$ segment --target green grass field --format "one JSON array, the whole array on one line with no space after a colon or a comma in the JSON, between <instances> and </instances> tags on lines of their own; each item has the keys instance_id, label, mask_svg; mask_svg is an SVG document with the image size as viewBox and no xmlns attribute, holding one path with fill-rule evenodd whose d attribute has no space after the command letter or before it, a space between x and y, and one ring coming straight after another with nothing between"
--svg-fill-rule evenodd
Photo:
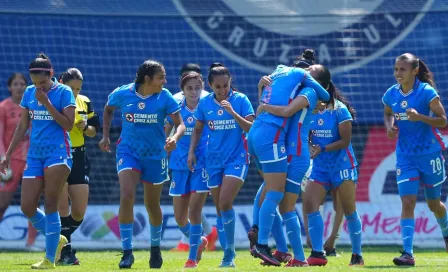
<instances>
[{"instance_id":1,"label":"green grass field","mask_svg":"<svg viewBox=\"0 0 448 272\"><path fill-rule=\"evenodd\" d=\"M340 257L333 257L329 258L329 263L324 267L300 268L291 268L307 271L394 271L404 269L408 272L413 271L425 271L429 272L438 271L448 271L448 256L446 252L441 249L415 249L416 261L416 267L412 268L395 267L392 262L393 257L399 255L398 251L398 247L370 247L364 249L364 253L365 267L347 267L351 256L349 248L341 248ZM105 251L97 252L84 252L80 251L77 255L81 262L81 266L63 267L57 267L56 270L65 271L78 271L82 272L93 271L118 271L118 263L121 257L120 252L116 251L112 252ZM30 265L41 259L44 253L13 252L0 252L0 271L18 271L31 270ZM252 257L248 251L238 251L235 263L238 271L280 271L286 268L264 267L259 265L259 260ZM163 251L164 263L162 270L167 271L179 271L183 270L183 265L187 259L187 253ZM204 252L203 258L197 270L200 271L223 271L218 268L222 257L222 252ZM135 258L136 260L131 271L147 271L149 268L148 262L149 252L145 251L135 251ZM305 252L308 256L309 251Z\"/></svg>"}]
</instances>

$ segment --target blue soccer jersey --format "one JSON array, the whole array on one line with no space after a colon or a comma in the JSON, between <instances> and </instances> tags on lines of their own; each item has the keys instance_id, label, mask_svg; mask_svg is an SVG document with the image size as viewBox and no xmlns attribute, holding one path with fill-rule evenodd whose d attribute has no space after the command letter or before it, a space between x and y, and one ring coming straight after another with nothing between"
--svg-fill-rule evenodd
<instances>
[{"instance_id":1,"label":"blue soccer jersey","mask_svg":"<svg viewBox=\"0 0 448 272\"><path fill-rule=\"evenodd\" d=\"M388 106L392 109L399 132L396 148L396 154L399 155L413 156L429 154L445 149L445 145L438 129L420 121L416 122L408 121L407 118L406 109L413 108L419 113L428 116L432 115L429 105L431 101L439 97L435 89L428 84L421 82L416 78L415 83L412 90L406 94L403 93L399 84L394 85L386 91L382 99L384 104Z\"/></svg>"},{"instance_id":2,"label":"blue soccer jersey","mask_svg":"<svg viewBox=\"0 0 448 272\"><path fill-rule=\"evenodd\" d=\"M340 139L339 129L338 127L341 123L353 120L347 107L341 102L335 99L334 109L327 109L322 112L318 112L313 116L313 120L310 126L312 133L311 138L311 142L316 145L325 146L334 142ZM353 167L357 166L357 163L351 143L348 147L344 149L333 151L324 152L318 155L313 161L313 169L321 170L326 172L330 172L353 168Z\"/></svg>"},{"instance_id":3,"label":"blue soccer jersey","mask_svg":"<svg viewBox=\"0 0 448 272\"><path fill-rule=\"evenodd\" d=\"M308 144L309 138L310 123L313 119L313 111L316 106L318 98L316 92L311 88L306 87L301 90L300 91L298 96L303 96L308 100L309 106L297 112L291 117L289 119L289 127L286 138L287 138L287 151L288 155L305 156L310 157Z\"/></svg>"},{"instance_id":4,"label":"blue soccer jersey","mask_svg":"<svg viewBox=\"0 0 448 272\"><path fill-rule=\"evenodd\" d=\"M36 89L34 85L30 85L25 91L20 104L22 108L28 109L31 122L30 147L28 153L28 158L46 158L50 157L71 158L71 144L69 134L70 133L65 130L54 120L52 116L47 110L45 106L41 105L35 97ZM61 113L66 107L76 107L75 99L72 90L66 85L58 83L54 77L54 82L47 94L49 100L54 107Z\"/></svg>"},{"instance_id":5,"label":"blue soccer jersey","mask_svg":"<svg viewBox=\"0 0 448 272\"><path fill-rule=\"evenodd\" d=\"M181 110L180 112L184 122L186 129L184 136L181 138L177 144L177 148L171 152L169 164L169 168L175 170L189 170L187 163L190 144L191 140L191 136L194 130L196 120L194 116L196 109L192 109L188 108L185 98L180 104ZM196 164L195 169L200 169L205 167L206 152L207 148L208 134L206 127L201 136L201 138L197 146L195 151L196 159ZM168 123L174 125L171 116L167 118Z\"/></svg>"},{"instance_id":6,"label":"blue soccer jersey","mask_svg":"<svg viewBox=\"0 0 448 272\"><path fill-rule=\"evenodd\" d=\"M230 165L243 165L249 163L246 140L246 136L244 132L233 117L228 113L225 110L215 98L215 96L213 93L201 99L198 106L195 116L197 120L203 122L208 128L209 134L209 138L208 142L206 164L208 168L223 168ZM247 96L241 93L230 90L227 100L232 106L235 112L244 118L249 116L254 115L254 110Z\"/></svg>"},{"instance_id":7,"label":"blue soccer jersey","mask_svg":"<svg viewBox=\"0 0 448 272\"><path fill-rule=\"evenodd\" d=\"M152 94L144 97L137 92L137 85L132 83L118 88L111 93L108 98L107 106L115 107L121 110L122 129L119 141L117 144L117 153L123 153L131 155L140 160L151 159L159 159L167 157L164 148L166 137L164 130L164 126L166 117L179 111L180 107L168 90L164 89L159 93Z\"/></svg>"},{"instance_id":8,"label":"blue soccer jersey","mask_svg":"<svg viewBox=\"0 0 448 272\"><path fill-rule=\"evenodd\" d=\"M281 106L287 105L297 95L297 91L301 86L310 87L316 90L317 94L321 94L323 96L321 99L326 101L330 98L328 92L318 83L304 70L300 68L290 67L282 65L279 65L275 71L269 76L272 80L272 84L263 88L261 98L261 102L267 104ZM284 128L287 130L288 123L286 118L277 116L266 112L263 112L256 118L266 123L271 123Z\"/></svg>"}]
</instances>

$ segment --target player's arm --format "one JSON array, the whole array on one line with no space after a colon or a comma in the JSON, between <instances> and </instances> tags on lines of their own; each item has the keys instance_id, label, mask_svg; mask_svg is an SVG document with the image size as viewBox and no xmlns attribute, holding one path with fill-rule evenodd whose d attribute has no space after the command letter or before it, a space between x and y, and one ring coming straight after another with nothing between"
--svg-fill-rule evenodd
<instances>
[{"instance_id":1,"label":"player's arm","mask_svg":"<svg viewBox=\"0 0 448 272\"><path fill-rule=\"evenodd\" d=\"M445 112L444 108L441 103L439 98L437 97L432 100L429 105L431 111L435 116L432 117L421 114L420 114L414 109L407 109L406 112L408 116L408 120L413 121L421 121L433 127L437 127L442 128L446 127L447 123L446 113Z\"/></svg>"},{"instance_id":2,"label":"player's arm","mask_svg":"<svg viewBox=\"0 0 448 272\"><path fill-rule=\"evenodd\" d=\"M114 110L115 112L115 107L106 105L103 112L103 135L101 140L99 144L101 150L104 151L110 152L110 134L109 136L111 124L113 118Z\"/></svg>"},{"instance_id":3,"label":"player's arm","mask_svg":"<svg viewBox=\"0 0 448 272\"><path fill-rule=\"evenodd\" d=\"M306 107L308 107L309 103L307 98L304 96L298 96L286 106L278 106L266 104L260 104L259 109L258 107L257 111L265 111L274 115L282 117L289 117L296 113L298 111Z\"/></svg>"},{"instance_id":4,"label":"player's arm","mask_svg":"<svg viewBox=\"0 0 448 272\"><path fill-rule=\"evenodd\" d=\"M97 131L100 125L99 122L99 118L92 108L91 102L90 101L86 101L88 118L86 127L85 127L84 131L84 135L85 135L88 137L92 137L96 136Z\"/></svg>"},{"instance_id":5,"label":"player's arm","mask_svg":"<svg viewBox=\"0 0 448 272\"><path fill-rule=\"evenodd\" d=\"M164 128L166 137L168 137L172 134L174 126L174 125L168 122L167 121Z\"/></svg>"},{"instance_id":6,"label":"player's arm","mask_svg":"<svg viewBox=\"0 0 448 272\"><path fill-rule=\"evenodd\" d=\"M350 145L352 133L352 123L350 119L344 121L339 123L338 127L340 138L340 139L332 143L327 145L324 147L320 147L321 149L324 148L324 152L325 150L326 152L339 150L347 148Z\"/></svg>"},{"instance_id":7,"label":"player's arm","mask_svg":"<svg viewBox=\"0 0 448 272\"><path fill-rule=\"evenodd\" d=\"M24 108L23 108L21 113L21 117L20 121L17 126L12 139L5 156L8 158L10 158L12 154L17 147L17 146L21 141L25 135L28 129L30 121L29 112L28 114L28 109Z\"/></svg>"},{"instance_id":8,"label":"player's arm","mask_svg":"<svg viewBox=\"0 0 448 272\"><path fill-rule=\"evenodd\" d=\"M48 99L46 104L42 103L46 108L53 118L63 129L67 131L71 131L74 125L75 113L75 107L74 105L70 105L66 107L62 110L62 113L57 110L51 103Z\"/></svg>"},{"instance_id":9,"label":"player's arm","mask_svg":"<svg viewBox=\"0 0 448 272\"><path fill-rule=\"evenodd\" d=\"M4 140L5 122L5 118L4 109L2 106L0 109L0 156L6 155L5 154L6 152Z\"/></svg>"},{"instance_id":10,"label":"player's arm","mask_svg":"<svg viewBox=\"0 0 448 272\"><path fill-rule=\"evenodd\" d=\"M172 118L173 123L176 128L176 132L170 137L173 139L177 142L184 134L186 130L186 128L180 113L180 111L178 111L175 113L170 115L171 120Z\"/></svg>"},{"instance_id":11,"label":"player's arm","mask_svg":"<svg viewBox=\"0 0 448 272\"><path fill-rule=\"evenodd\" d=\"M387 134L387 136L391 139L393 139L396 135L398 133L398 129L396 128L394 124L395 120L393 114L392 108L387 105L384 105L384 124L386 128Z\"/></svg>"},{"instance_id":12,"label":"player's arm","mask_svg":"<svg viewBox=\"0 0 448 272\"><path fill-rule=\"evenodd\" d=\"M199 120L196 120L195 126L191 136L190 145L188 155L188 161L187 161L189 169L192 171L194 170L194 166L196 165L196 161L195 152L197 146L201 138L204 127L204 122Z\"/></svg>"},{"instance_id":13,"label":"player's arm","mask_svg":"<svg viewBox=\"0 0 448 272\"><path fill-rule=\"evenodd\" d=\"M263 76L260 80L258 84L258 101L261 101L262 91L263 93L263 88L266 86L271 86L269 85L273 82L272 81L269 76Z\"/></svg>"},{"instance_id":14,"label":"player's arm","mask_svg":"<svg viewBox=\"0 0 448 272\"><path fill-rule=\"evenodd\" d=\"M305 87L309 87L314 89L318 97L318 99L324 101L324 102L328 102L330 98L330 96L327 90L320 85L307 71L304 76L305 77L304 80L303 84Z\"/></svg>"}]
</instances>

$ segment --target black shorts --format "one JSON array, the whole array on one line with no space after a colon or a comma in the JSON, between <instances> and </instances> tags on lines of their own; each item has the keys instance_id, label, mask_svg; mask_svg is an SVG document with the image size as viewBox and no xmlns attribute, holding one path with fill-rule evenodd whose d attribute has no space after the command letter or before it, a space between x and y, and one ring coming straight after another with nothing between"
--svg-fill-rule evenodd
<instances>
[{"instance_id":1,"label":"black shorts","mask_svg":"<svg viewBox=\"0 0 448 272\"><path fill-rule=\"evenodd\" d=\"M71 172L67 180L68 184L68 185L85 184L89 184L89 180L90 164L87 157L85 153L85 146L81 146L83 147L78 147L72 148L73 163L72 167Z\"/></svg>"}]
</instances>

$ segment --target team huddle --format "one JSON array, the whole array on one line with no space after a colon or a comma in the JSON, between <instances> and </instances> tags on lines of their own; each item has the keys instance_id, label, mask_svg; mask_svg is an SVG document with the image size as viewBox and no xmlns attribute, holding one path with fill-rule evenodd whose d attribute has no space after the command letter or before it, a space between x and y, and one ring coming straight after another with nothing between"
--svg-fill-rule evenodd
<instances>
[{"instance_id":1,"label":"team huddle","mask_svg":"<svg viewBox=\"0 0 448 272\"><path fill-rule=\"evenodd\" d=\"M109 96L103 112L102 138L98 145L103 152L111 152L109 134L114 111L121 111L122 130L116 148L116 163L120 189L119 225L123 252L118 268L131 268L134 262L133 243L134 204L137 183L143 184L145 206L149 217L151 237L149 268L161 268L163 264L161 249L162 231L162 215L160 200L164 182L169 181L175 217L180 230L189 241L189 256L183 268L196 268L210 242L202 224L202 212L207 196L211 194L217 213L216 227L223 255L220 267L235 267L235 213L233 203L248 174L250 159L254 162L264 181L255 197L253 209L253 224L248 233L251 255L262 260L261 265L296 267L327 265L327 254L333 250L335 241L324 242L324 222L319 208L328 192L332 192L340 217L334 224L336 235L345 214L352 247L350 266L364 265L362 250L362 224L356 209L357 162L351 143L352 125L357 113L338 88L333 84L330 71L323 65L315 64L313 50L306 50L291 66L279 65L270 75L262 77L258 85L258 107L255 112L247 96L233 87L230 70L221 63L211 64L206 80L197 69L183 72L179 83L182 95L180 102L165 88L166 74L164 66L158 61L148 60L139 66L134 82L116 88ZM31 267L37 269L55 268L55 264L67 265L80 264L70 245L70 236L81 224L87 206L89 161L85 155L84 136L93 137L99 128L99 122L87 97L79 95L83 79L80 70L71 68L57 80L53 78L53 65L43 53L30 63L29 72L33 84L26 89L20 102L21 118L0 165L0 171L6 174L12 164L12 155L24 138L29 137L29 148L22 180L22 210L36 230L45 236L46 257ZM396 58L394 72L397 83L387 90L383 96L385 125L389 139L397 139L397 184L402 203L401 225L404 251L392 261L397 265L415 265L413 252L414 210L420 181L424 185L426 199L439 224L448 250L448 220L445 206L440 201L442 184L445 180L445 161L441 152L445 147L438 128L446 127L446 115L436 90L432 74L425 63L412 54L406 53ZM301 238L301 228L295 206L300 194L303 202L303 215L308 245L312 248L311 255L306 259ZM45 198L45 212L38 208L38 202L43 190ZM276 243L275 253L267 243L271 233ZM206 82L213 92L204 93ZM293 254L288 252L287 235ZM73 205L69 212L68 197Z\"/></svg>"}]
</instances>

